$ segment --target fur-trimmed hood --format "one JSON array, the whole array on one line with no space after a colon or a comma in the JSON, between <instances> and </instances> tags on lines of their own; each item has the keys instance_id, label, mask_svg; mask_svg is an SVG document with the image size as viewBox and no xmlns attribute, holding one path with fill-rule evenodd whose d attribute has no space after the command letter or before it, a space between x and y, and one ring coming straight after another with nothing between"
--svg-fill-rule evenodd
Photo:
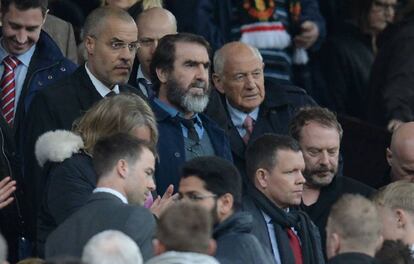
<instances>
[{"instance_id":1,"label":"fur-trimmed hood","mask_svg":"<svg viewBox=\"0 0 414 264\"><path fill-rule=\"evenodd\" d=\"M47 132L38 138L35 147L35 153L38 164L42 167L45 163L49 161L54 162L61 162L68 158L70 158L74 153L78 153L84 146L82 138L72 132L64 130L56 130L54 131Z\"/></svg>"}]
</instances>

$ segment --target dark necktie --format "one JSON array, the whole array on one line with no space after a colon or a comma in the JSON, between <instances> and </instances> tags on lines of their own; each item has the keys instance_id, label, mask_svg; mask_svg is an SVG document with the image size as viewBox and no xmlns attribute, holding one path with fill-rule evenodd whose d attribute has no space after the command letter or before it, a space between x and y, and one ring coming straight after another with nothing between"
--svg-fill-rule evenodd
<instances>
[{"instance_id":1,"label":"dark necktie","mask_svg":"<svg viewBox=\"0 0 414 264\"><path fill-rule=\"evenodd\" d=\"M289 240L290 245L295 258L295 264L301 264L303 263L301 246L300 247L300 242L296 234L295 234L291 228L286 228L286 230Z\"/></svg>"},{"instance_id":2,"label":"dark necktie","mask_svg":"<svg viewBox=\"0 0 414 264\"><path fill-rule=\"evenodd\" d=\"M104 96L106 97L111 97L116 95L117 94L113 91L111 91Z\"/></svg>"},{"instance_id":3,"label":"dark necktie","mask_svg":"<svg viewBox=\"0 0 414 264\"><path fill-rule=\"evenodd\" d=\"M188 137L189 139L194 141L195 143L199 143L200 140L197 132L195 128L195 118L191 119L186 119L179 117L180 122L187 128L188 132Z\"/></svg>"},{"instance_id":4,"label":"dark necktie","mask_svg":"<svg viewBox=\"0 0 414 264\"><path fill-rule=\"evenodd\" d=\"M147 92L148 98L148 99L152 99L154 97L154 93L152 88L152 84L148 83L146 80L147 79L142 78L138 78L138 83L144 86Z\"/></svg>"},{"instance_id":5,"label":"dark necktie","mask_svg":"<svg viewBox=\"0 0 414 264\"><path fill-rule=\"evenodd\" d=\"M11 125L13 124L14 117L15 101L15 97L16 93L15 88L15 75L14 71L20 62L16 57L12 56L7 56L3 61L4 66L4 70L0 85L1 87L1 103L2 113L6 121Z\"/></svg>"}]
</instances>

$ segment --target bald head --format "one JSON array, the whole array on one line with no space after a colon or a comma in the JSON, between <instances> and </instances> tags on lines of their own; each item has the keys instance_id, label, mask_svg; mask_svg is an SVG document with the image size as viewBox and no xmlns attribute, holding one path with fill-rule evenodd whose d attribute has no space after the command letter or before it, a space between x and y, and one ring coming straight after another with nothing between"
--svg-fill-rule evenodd
<instances>
[{"instance_id":1,"label":"bald head","mask_svg":"<svg viewBox=\"0 0 414 264\"><path fill-rule=\"evenodd\" d=\"M387 149L387 158L388 162L391 167L391 177L392 181L403 179L407 179L414 180L414 122L403 123L394 133L393 132L390 148Z\"/></svg>"},{"instance_id":2,"label":"bald head","mask_svg":"<svg viewBox=\"0 0 414 264\"><path fill-rule=\"evenodd\" d=\"M141 70L145 78L149 80L150 79L149 66L152 59L153 54L158 44L159 39L166 35L173 34L177 34L177 29L176 20L173 14L167 10L159 7L147 9L138 16L136 21L138 29L138 39L140 43L140 47L137 52L137 56L141 66Z\"/></svg>"},{"instance_id":3,"label":"bald head","mask_svg":"<svg viewBox=\"0 0 414 264\"><path fill-rule=\"evenodd\" d=\"M224 69L226 65L236 63L240 55L244 55L256 57L260 62L264 62L261 55L257 48L251 46L247 44L237 41L231 42L225 45L215 53L214 58L214 72L218 74L222 74Z\"/></svg>"}]
</instances>

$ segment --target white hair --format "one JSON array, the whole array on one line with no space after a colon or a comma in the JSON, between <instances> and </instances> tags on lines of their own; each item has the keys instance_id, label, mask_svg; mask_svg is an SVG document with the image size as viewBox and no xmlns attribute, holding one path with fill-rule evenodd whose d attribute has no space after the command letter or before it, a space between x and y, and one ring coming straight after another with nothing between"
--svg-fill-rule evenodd
<instances>
[{"instance_id":1,"label":"white hair","mask_svg":"<svg viewBox=\"0 0 414 264\"><path fill-rule=\"evenodd\" d=\"M224 51L226 49L220 48L222 49L217 50L214 55L213 58L213 64L214 72L220 75L223 74L224 67L225 61L227 58ZM252 46L245 43L240 43L242 42L239 43L247 46L247 47L251 49L255 56L262 62L263 62L263 58L260 52L257 48Z\"/></svg>"},{"instance_id":2,"label":"white hair","mask_svg":"<svg viewBox=\"0 0 414 264\"><path fill-rule=\"evenodd\" d=\"M106 230L92 237L85 246L83 252L82 257L82 261L89 264L142 264L143 262L142 256L139 248L137 244L129 237L123 233L119 231L111 230Z\"/></svg>"}]
</instances>

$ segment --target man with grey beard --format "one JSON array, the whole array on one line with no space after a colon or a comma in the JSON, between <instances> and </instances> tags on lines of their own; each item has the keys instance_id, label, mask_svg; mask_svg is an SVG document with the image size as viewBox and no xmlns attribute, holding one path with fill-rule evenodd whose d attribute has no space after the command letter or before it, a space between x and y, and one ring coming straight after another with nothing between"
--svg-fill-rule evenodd
<instances>
[{"instance_id":1,"label":"man with grey beard","mask_svg":"<svg viewBox=\"0 0 414 264\"><path fill-rule=\"evenodd\" d=\"M200 156L214 155L231 160L231 152L229 142L223 130L218 127L214 122L202 114L208 103L210 91L209 73L210 65L210 48L208 43L203 37L191 34L182 33L173 35L168 35L159 40L158 46L154 53L150 67L151 79L156 96L150 103L157 118L159 133L158 149L159 157L155 176L158 193L164 193L167 187L172 183L176 190L179 182L179 167L187 160Z\"/></svg>"},{"instance_id":2,"label":"man with grey beard","mask_svg":"<svg viewBox=\"0 0 414 264\"><path fill-rule=\"evenodd\" d=\"M306 180L303 191L301 208L309 215L314 223L318 226L322 240L322 248L325 249L325 245L326 233L325 229L330 210L333 204L345 193L359 194L368 197L375 191L370 187L348 177L337 177L340 146L343 130L334 113L325 108L319 107L307 107L299 110L289 124L289 134L298 141L302 150L305 163L305 170L303 174Z\"/></svg>"}]
</instances>

